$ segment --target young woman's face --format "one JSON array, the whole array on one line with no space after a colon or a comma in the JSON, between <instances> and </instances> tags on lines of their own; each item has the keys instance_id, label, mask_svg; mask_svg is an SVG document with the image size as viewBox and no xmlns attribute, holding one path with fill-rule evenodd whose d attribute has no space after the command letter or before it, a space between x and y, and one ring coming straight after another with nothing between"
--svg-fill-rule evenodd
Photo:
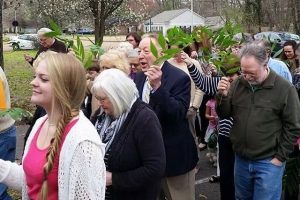
<instances>
[{"instance_id":1,"label":"young woman's face","mask_svg":"<svg viewBox=\"0 0 300 200\"><path fill-rule=\"evenodd\" d=\"M133 48L137 48L138 46L138 45L134 37L132 36L128 36L126 39L126 41L133 45Z\"/></svg>"},{"instance_id":2,"label":"young woman's face","mask_svg":"<svg viewBox=\"0 0 300 200\"><path fill-rule=\"evenodd\" d=\"M288 59L293 59L295 55L294 56L294 51L292 46L288 45L286 47L285 45L283 49L285 54Z\"/></svg>"},{"instance_id":3,"label":"young woman's face","mask_svg":"<svg viewBox=\"0 0 300 200\"><path fill-rule=\"evenodd\" d=\"M35 71L35 75L34 78L30 84L31 84L33 88L32 91L31 102L37 105L41 106L45 109L51 109L52 102L54 98L53 97L52 87L51 86L48 72L46 63L43 61L41 61Z\"/></svg>"}]
</instances>

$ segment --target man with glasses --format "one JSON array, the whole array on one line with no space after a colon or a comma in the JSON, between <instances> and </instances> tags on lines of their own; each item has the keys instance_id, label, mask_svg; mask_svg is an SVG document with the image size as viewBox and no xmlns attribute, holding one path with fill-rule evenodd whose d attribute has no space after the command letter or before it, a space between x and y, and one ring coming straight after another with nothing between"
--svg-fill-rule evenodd
<instances>
[{"instance_id":1,"label":"man with glasses","mask_svg":"<svg viewBox=\"0 0 300 200\"><path fill-rule=\"evenodd\" d=\"M236 199L240 200L243 199L247 200L253 199L278 200L281 198L282 182L282 178L285 166L286 160L292 151L300 132L300 115L299 113L300 105L296 90L293 85L268 67L268 56L266 52L266 48L261 46L256 43L252 43L243 47L240 53L241 70L242 74L239 78L230 84L228 78L223 77L218 85L217 105L218 116L221 118L233 117L234 124L231 130L231 140L236 154L235 159L234 176Z\"/></svg>"},{"instance_id":2,"label":"man with glasses","mask_svg":"<svg viewBox=\"0 0 300 200\"><path fill-rule=\"evenodd\" d=\"M48 37L44 35L47 33L52 32L52 30L48 28L42 28L37 31L38 39L38 40L40 44L40 47L35 57L34 58L31 56L27 54L24 55L25 60L31 64L32 65L34 61L38 56L41 53L49 50L62 53L67 53L68 51L68 50L64 43L60 41L59 41L53 37Z\"/></svg>"}]
</instances>

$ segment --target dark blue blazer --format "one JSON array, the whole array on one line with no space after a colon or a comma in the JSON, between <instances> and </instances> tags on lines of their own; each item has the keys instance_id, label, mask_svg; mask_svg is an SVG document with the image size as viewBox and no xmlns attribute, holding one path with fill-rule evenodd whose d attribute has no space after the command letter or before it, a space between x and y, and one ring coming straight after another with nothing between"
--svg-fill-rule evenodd
<instances>
[{"instance_id":1,"label":"dark blue blazer","mask_svg":"<svg viewBox=\"0 0 300 200\"><path fill-rule=\"evenodd\" d=\"M196 166L198 159L196 145L192 135L189 129L188 122L186 115L190 101L191 82L189 76L181 70L176 68L166 61L162 67L162 75L161 86L152 94L150 94L150 100L149 104L157 115L162 127L163 136L166 154L166 176L177 176L188 172ZM135 82L141 98L146 76L141 72L135 76Z\"/></svg>"}]
</instances>

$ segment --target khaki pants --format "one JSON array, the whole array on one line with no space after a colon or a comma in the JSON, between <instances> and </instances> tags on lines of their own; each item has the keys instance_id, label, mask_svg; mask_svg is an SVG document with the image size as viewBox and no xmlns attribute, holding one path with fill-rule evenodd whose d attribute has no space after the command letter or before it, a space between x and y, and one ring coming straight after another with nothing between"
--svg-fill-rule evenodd
<instances>
[{"instance_id":1,"label":"khaki pants","mask_svg":"<svg viewBox=\"0 0 300 200\"><path fill-rule=\"evenodd\" d=\"M197 152L199 158L200 155L200 151L198 147L199 143L196 135L195 123L197 112L192 113L194 114L188 114L187 116L189 127L190 130L193 136L195 143L197 147Z\"/></svg>"},{"instance_id":2,"label":"khaki pants","mask_svg":"<svg viewBox=\"0 0 300 200\"><path fill-rule=\"evenodd\" d=\"M167 199L168 200L195 200L195 169L193 169L185 174L173 177L164 177L162 180L162 190L164 195Z\"/></svg>"}]
</instances>

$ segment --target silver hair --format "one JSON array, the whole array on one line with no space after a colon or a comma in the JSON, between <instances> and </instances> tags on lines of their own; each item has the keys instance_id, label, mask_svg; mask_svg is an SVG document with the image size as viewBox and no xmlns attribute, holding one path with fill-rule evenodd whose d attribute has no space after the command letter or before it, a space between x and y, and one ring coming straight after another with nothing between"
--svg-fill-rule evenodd
<instances>
[{"instance_id":1,"label":"silver hair","mask_svg":"<svg viewBox=\"0 0 300 200\"><path fill-rule=\"evenodd\" d=\"M118 117L123 113L129 110L131 107L133 103L138 97L139 96L138 91L134 82L124 72L118 69L107 69L109 70L105 70L98 75L93 84L92 91L93 95L94 94L98 91L102 90L105 93L112 104L113 108L113 113L114 117Z\"/></svg>"},{"instance_id":2,"label":"silver hair","mask_svg":"<svg viewBox=\"0 0 300 200\"><path fill-rule=\"evenodd\" d=\"M139 54L137 50L135 49L131 50L127 52L127 57L130 58L138 58Z\"/></svg>"},{"instance_id":3,"label":"silver hair","mask_svg":"<svg viewBox=\"0 0 300 200\"><path fill-rule=\"evenodd\" d=\"M254 57L260 64L264 64L268 61L268 57L266 53L266 47L264 46L262 46L256 43L249 43L244 46L243 47L240 52L240 58L242 59L244 57Z\"/></svg>"},{"instance_id":4,"label":"silver hair","mask_svg":"<svg viewBox=\"0 0 300 200\"><path fill-rule=\"evenodd\" d=\"M131 43L127 42L120 42L117 48L116 49L125 53L129 52L127 51L133 50L133 45Z\"/></svg>"},{"instance_id":5,"label":"silver hair","mask_svg":"<svg viewBox=\"0 0 300 200\"><path fill-rule=\"evenodd\" d=\"M39 35L44 35L46 33L52 32L52 30L48 28L42 28L38 30L37 33Z\"/></svg>"}]
</instances>

